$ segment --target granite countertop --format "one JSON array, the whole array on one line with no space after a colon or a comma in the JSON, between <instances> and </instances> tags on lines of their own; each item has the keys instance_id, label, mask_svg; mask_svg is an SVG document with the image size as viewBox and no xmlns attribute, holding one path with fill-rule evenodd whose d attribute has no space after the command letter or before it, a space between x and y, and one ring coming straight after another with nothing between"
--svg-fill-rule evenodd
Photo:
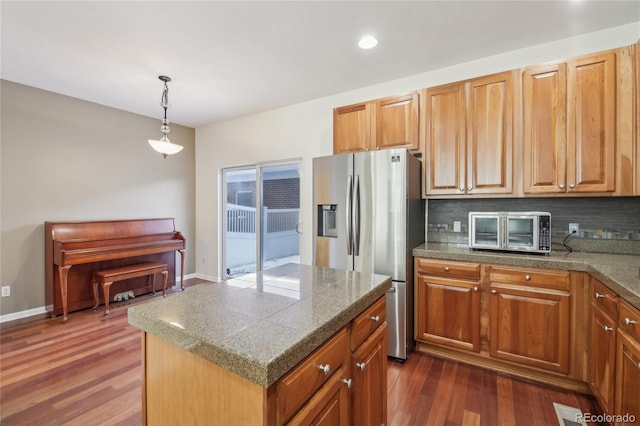
<instances>
[{"instance_id":1,"label":"granite countertop","mask_svg":"<svg viewBox=\"0 0 640 426\"><path fill-rule=\"evenodd\" d=\"M511 252L499 252L471 250L465 245L441 243L425 243L413 249L413 256L419 257L511 265L515 266L570 270L587 272L617 293L622 298L640 310L640 255L616 254L556 251L552 251L549 255L530 254Z\"/></svg>"},{"instance_id":2,"label":"granite countertop","mask_svg":"<svg viewBox=\"0 0 640 426\"><path fill-rule=\"evenodd\" d=\"M130 324L176 345L266 388L274 383L341 328L347 324L385 293L391 286L390 277L386 276L296 264L288 264L266 271L247 275L218 283L206 283L190 287L180 294L129 308L128 319Z\"/></svg>"}]
</instances>

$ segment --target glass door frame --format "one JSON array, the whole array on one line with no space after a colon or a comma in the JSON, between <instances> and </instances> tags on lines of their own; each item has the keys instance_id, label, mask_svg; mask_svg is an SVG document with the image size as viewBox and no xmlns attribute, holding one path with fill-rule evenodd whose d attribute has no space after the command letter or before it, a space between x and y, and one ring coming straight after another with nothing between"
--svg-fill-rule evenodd
<instances>
[{"instance_id":1,"label":"glass door frame","mask_svg":"<svg viewBox=\"0 0 640 426\"><path fill-rule=\"evenodd\" d=\"M221 168L221 191L220 214L222 218L221 252L219 257L220 259L220 276L225 280L230 278L227 273L227 231L228 227L227 208L227 176L229 172L233 172L247 170L255 170L255 205L256 211L255 220L256 250L256 260L255 262L256 272L263 271L263 261L262 257L264 248L264 239L262 235L263 222L262 217L262 203L263 193L262 170L271 167L278 166L297 165L301 179L302 162L302 158L296 158L278 161L259 162L259 163L241 166L233 166Z\"/></svg>"}]
</instances>

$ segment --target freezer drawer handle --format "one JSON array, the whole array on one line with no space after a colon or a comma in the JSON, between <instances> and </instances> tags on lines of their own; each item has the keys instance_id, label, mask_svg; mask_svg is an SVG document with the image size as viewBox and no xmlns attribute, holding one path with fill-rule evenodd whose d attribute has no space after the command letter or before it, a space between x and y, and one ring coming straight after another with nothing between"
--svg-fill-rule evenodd
<instances>
[{"instance_id":1,"label":"freezer drawer handle","mask_svg":"<svg viewBox=\"0 0 640 426\"><path fill-rule=\"evenodd\" d=\"M347 255L352 255L352 218L351 214L352 206L352 178L351 174L348 178L347 185L346 213L346 218L347 236L346 240L347 248Z\"/></svg>"},{"instance_id":2,"label":"freezer drawer handle","mask_svg":"<svg viewBox=\"0 0 640 426\"><path fill-rule=\"evenodd\" d=\"M396 288L395 287L391 287L391 288L387 290L387 293L394 293L396 292Z\"/></svg>"}]
</instances>

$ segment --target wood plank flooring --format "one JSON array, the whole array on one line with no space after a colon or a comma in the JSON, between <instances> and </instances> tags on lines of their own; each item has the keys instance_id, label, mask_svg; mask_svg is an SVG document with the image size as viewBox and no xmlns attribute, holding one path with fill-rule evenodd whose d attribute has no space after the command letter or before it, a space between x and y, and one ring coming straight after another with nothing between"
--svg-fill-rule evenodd
<instances>
[{"instance_id":1,"label":"wood plank flooring","mask_svg":"<svg viewBox=\"0 0 640 426\"><path fill-rule=\"evenodd\" d=\"M3 426L16 425L141 425L141 360L140 331L127 323L127 307L155 299L150 294L129 301L112 304L110 316L103 317L102 305L97 311L88 310L72 313L67 324L61 324L61 317L53 318L44 317L34 321L3 324L0 336L0 421ZM518 380L472 366L415 353L403 364L390 360L388 366L388 420L390 425L558 425L552 403L556 402L579 408L586 412L596 413L597 409L591 397ZM187 286L202 282L197 280L187 280ZM168 291L169 297L177 291Z\"/></svg>"}]
</instances>

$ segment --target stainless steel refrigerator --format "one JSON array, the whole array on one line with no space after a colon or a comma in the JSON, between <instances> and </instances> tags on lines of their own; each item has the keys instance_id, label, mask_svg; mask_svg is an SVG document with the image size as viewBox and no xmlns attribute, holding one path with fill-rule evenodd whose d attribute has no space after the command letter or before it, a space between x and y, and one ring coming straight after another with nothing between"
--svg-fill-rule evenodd
<instances>
[{"instance_id":1,"label":"stainless steel refrigerator","mask_svg":"<svg viewBox=\"0 0 640 426\"><path fill-rule=\"evenodd\" d=\"M421 174L420 161L404 149L391 149L313 158L314 248L314 265L323 266L388 275L392 277L392 287L387 294L388 356L405 360L414 346L413 325L413 263L411 249L424 241L425 221L424 205L420 192Z\"/></svg>"}]
</instances>

